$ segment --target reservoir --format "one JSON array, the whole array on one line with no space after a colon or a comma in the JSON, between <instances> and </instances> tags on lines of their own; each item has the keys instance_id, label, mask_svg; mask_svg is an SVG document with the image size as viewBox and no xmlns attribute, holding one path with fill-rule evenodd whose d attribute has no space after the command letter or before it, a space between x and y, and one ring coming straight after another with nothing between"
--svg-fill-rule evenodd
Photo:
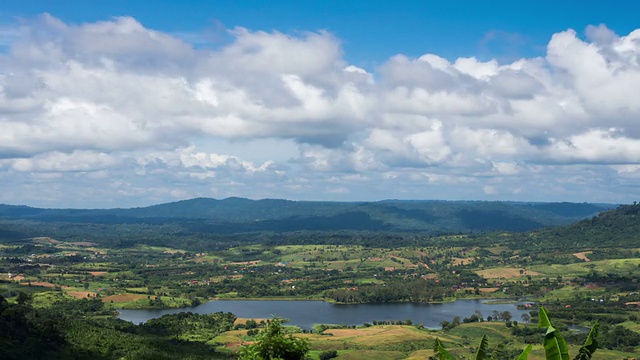
<instances>
[{"instance_id":1,"label":"reservoir","mask_svg":"<svg viewBox=\"0 0 640 360\"><path fill-rule=\"evenodd\" d=\"M277 317L289 319L288 324L298 326L304 329L311 329L314 324L329 324L360 325L375 321L390 320L410 320L415 324L421 324L429 328L440 328L441 321L451 321L455 316L459 316L461 321L479 311L483 317L493 316L494 312L510 311L513 320L520 322L522 314L530 312L526 310L518 310L516 305L526 302L511 302L507 303L488 300L459 300L447 303L384 303L362 304L334 304L321 301L239 300L219 300L205 303L195 307L176 309L152 310L120 310L119 318L138 324L164 315L188 311L202 314L218 312L230 312L241 318L268 318Z\"/></svg>"}]
</instances>

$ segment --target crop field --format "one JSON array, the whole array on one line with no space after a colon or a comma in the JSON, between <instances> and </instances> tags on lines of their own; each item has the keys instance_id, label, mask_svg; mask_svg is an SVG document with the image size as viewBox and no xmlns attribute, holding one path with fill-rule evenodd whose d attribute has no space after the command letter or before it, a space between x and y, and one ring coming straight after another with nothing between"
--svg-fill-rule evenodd
<instances>
[{"instance_id":1,"label":"crop field","mask_svg":"<svg viewBox=\"0 0 640 360\"><path fill-rule=\"evenodd\" d=\"M101 298L103 302L114 303L123 303L135 301L148 298L146 297L148 296L137 294L120 294L116 295L112 295Z\"/></svg>"},{"instance_id":2,"label":"crop field","mask_svg":"<svg viewBox=\"0 0 640 360\"><path fill-rule=\"evenodd\" d=\"M77 299L93 297L95 298L96 297L96 293L91 291L67 291L66 294L72 297Z\"/></svg>"},{"instance_id":3,"label":"crop field","mask_svg":"<svg viewBox=\"0 0 640 360\"><path fill-rule=\"evenodd\" d=\"M108 272L106 271L89 271L88 273L92 275L92 276L96 276L96 277L108 274Z\"/></svg>"},{"instance_id":4,"label":"crop field","mask_svg":"<svg viewBox=\"0 0 640 360\"><path fill-rule=\"evenodd\" d=\"M499 267L501 268L496 268L480 270L476 271L477 274L484 278L489 279L504 279L525 278L528 276L537 276L541 274L535 271L519 268Z\"/></svg>"}]
</instances>

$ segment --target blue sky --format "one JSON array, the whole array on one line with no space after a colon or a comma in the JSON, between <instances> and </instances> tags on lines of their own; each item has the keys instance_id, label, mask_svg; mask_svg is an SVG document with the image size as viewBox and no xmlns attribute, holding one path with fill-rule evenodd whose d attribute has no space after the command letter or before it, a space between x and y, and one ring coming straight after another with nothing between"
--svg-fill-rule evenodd
<instances>
[{"instance_id":1,"label":"blue sky","mask_svg":"<svg viewBox=\"0 0 640 360\"><path fill-rule=\"evenodd\" d=\"M66 22L81 23L105 20L115 16L132 16L149 28L172 33L209 33L240 26L255 30L289 32L328 30L342 41L346 59L362 66L374 66L383 62L390 56L400 53L417 57L427 52L436 53L446 58L455 58L461 56L478 56L482 58L533 56L543 54L547 42L554 33L570 28L581 31L589 25L605 24L618 33L627 33L637 28L640 5L635 1L617 1L612 5L599 1L425 1L410 0L398 2L380 0L360 1L329 0L325 1L206 1L171 1L167 0L147 1L90 1L78 0L56 1L43 0L21 1L8 0L3 2L2 16L6 25L19 17L28 18L47 12Z\"/></svg>"},{"instance_id":2,"label":"blue sky","mask_svg":"<svg viewBox=\"0 0 640 360\"><path fill-rule=\"evenodd\" d=\"M0 180L7 190L0 194L0 203L80 207L136 206L200 196L220 198L230 196L316 200L448 199L631 202L640 196L640 109L633 94L640 86L640 26L636 1L599 2L433 1L159 1L6 1L0 8Z\"/></svg>"}]
</instances>

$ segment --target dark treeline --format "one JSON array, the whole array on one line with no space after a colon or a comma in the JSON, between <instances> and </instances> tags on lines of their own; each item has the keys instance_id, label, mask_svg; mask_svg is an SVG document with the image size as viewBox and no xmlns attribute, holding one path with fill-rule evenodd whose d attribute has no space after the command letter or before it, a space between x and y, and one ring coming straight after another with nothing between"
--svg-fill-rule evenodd
<instances>
[{"instance_id":1,"label":"dark treeline","mask_svg":"<svg viewBox=\"0 0 640 360\"><path fill-rule=\"evenodd\" d=\"M416 279L408 281L404 280L390 281L382 285L367 285L332 291L328 293L327 297L335 301L343 303L368 303L372 302L376 303L387 302L420 302L441 301L447 297L453 296L454 291L449 287L420 279Z\"/></svg>"},{"instance_id":2,"label":"dark treeline","mask_svg":"<svg viewBox=\"0 0 640 360\"><path fill-rule=\"evenodd\" d=\"M232 329L236 317L229 313L219 313L203 315L188 313L167 315L141 325L137 325L109 316L99 316L111 314L100 300L60 301L47 308L35 308L30 305L30 299L28 295L20 293L15 304L8 303L0 294L0 358L4 360L21 359L119 359L124 357L135 359L200 359L227 358L222 354L215 353L214 348L201 342L187 342L178 338L184 334L195 334L203 340L210 340L222 332Z\"/></svg>"}]
</instances>

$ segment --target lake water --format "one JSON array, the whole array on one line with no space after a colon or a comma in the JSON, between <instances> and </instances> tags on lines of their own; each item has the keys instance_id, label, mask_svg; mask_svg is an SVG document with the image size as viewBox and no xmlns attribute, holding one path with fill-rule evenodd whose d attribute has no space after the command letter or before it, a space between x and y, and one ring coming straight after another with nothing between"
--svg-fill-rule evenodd
<instances>
[{"instance_id":1,"label":"lake water","mask_svg":"<svg viewBox=\"0 0 640 360\"><path fill-rule=\"evenodd\" d=\"M270 318L274 316L289 319L289 324L298 326L304 329L311 329L314 324L330 324L361 325L365 323L371 323L375 320L410 320L415 324L422 323L425 327L434 328L440 328L441 321L450 321L456 316L460 316L461 320L474 314L476 310L481 312L483 317L491 316L494 310L499 312L508 311L513 315L513 320L521 321L521 314L529 312L525 310L518 310L517 305L526 302L500 303L493 303L487 300L458 300L454 302L437 304L423 303L387 303L365 304L335 304L319 301L242 300L219 300L205 303L195 307L178 309L152 310L120 310L119 318L138 324L145 322L150 319L184 311L203 314L218 312L230 312L241 318Z\"/></svg>"}]
</instances>

